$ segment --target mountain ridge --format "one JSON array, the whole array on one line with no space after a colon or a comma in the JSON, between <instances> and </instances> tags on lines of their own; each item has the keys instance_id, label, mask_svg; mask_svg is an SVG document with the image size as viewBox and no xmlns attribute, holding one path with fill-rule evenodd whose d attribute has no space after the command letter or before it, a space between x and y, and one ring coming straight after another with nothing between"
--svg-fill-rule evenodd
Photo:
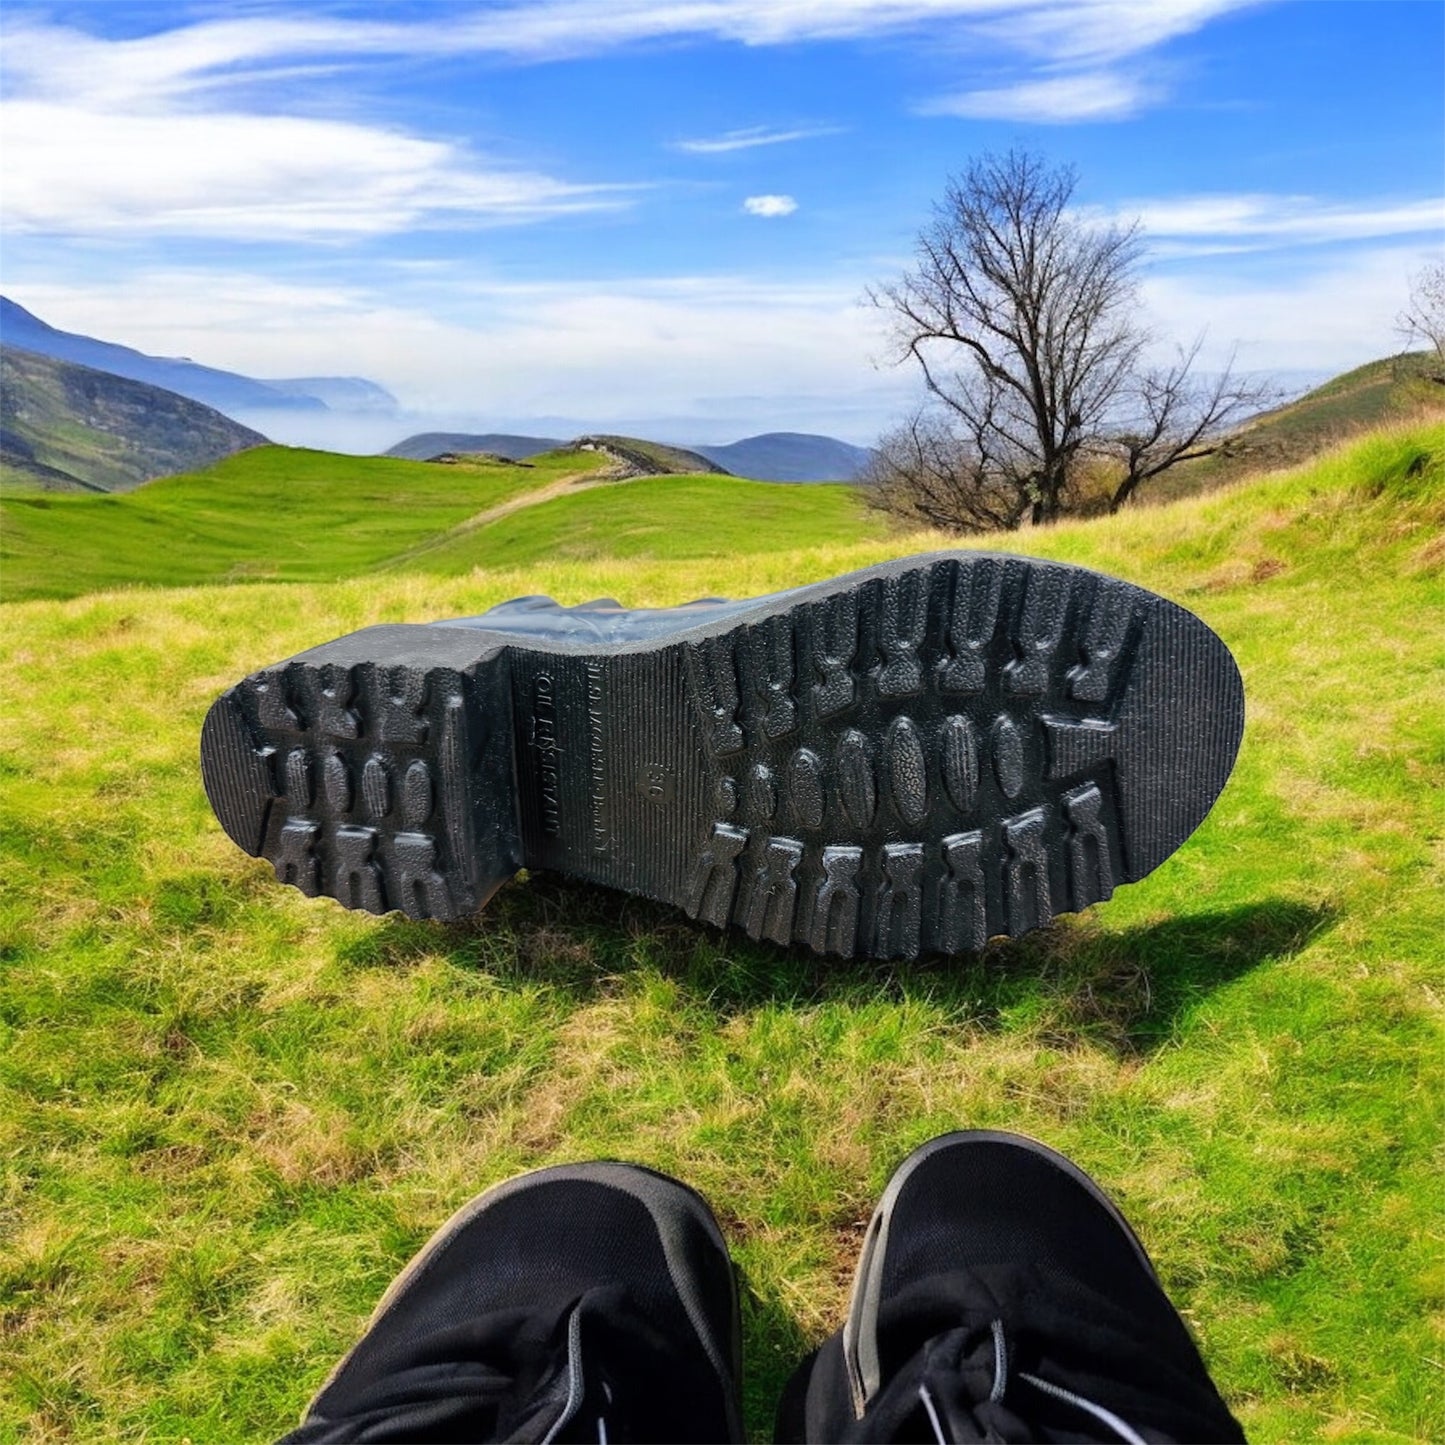
<instances>
[{"instance_id":1,"label":"mountain ridge","mask_svg":"<svg viewBox=\"0 0 1445 1445\"><path fill-rule=\"evenodd\" d=\"M0 296L0 343L156 387L226 413L235 410L250 412L279 411L322 413L337 410L326 399L327 393L340 403L347 395L366 399L362 404L346 403L339 410L396 410L397 400L376 383L360 378L316 377L266 381L181 358L156 357L127 346L53 327L8 297ZM385 398L385 408L378 408L379 399Z\"/></svg>"},{"instance_id":2,"label":"mountain ridge","mask_svg":"<svg viewBox=\"0 0 1445 1445\"><path fill-rule=\"evenodd\" d=\"M6 344L0 346L0 470L8 484L17 482L46 491L124 491L159 477L201 468L242 450L267 443L267 438L197 401L142 382Z\"/></svg>"}]
</instances>

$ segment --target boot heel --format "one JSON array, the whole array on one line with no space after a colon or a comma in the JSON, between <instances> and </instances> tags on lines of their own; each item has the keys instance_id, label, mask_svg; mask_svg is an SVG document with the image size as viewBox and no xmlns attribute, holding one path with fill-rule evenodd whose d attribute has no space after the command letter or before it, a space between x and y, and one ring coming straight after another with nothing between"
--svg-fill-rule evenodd
<instances>
[{"instance_id":1,"label":"boot heel","mask_svg":"<svg viewBox=\"0 0 1445 1445\"><path fill-rule=\"evenodd\" d=\"M247 853L269 859L279 879L310 896L328 894L347 906L379 913L398 908L413 918L455 919L475 912L522 863L515 794L509 651L492 635L474 630L390 624L365 629L255 673L227 691L212 705L201 735L201 767L206 793L226 833Z\"/></svg>"}]
</instances>

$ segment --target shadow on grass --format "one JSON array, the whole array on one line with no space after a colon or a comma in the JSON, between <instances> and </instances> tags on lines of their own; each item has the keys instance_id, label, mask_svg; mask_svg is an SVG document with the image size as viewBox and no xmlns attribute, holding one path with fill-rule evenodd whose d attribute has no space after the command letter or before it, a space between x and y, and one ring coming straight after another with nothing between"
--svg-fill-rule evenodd
<instances>
[{"instance_id":1,"label":"shadow on grass","mask_svg":"<svg viewBox=\"0 0 1445 1445\"><path fill-rule=\"evenodd\" d=\"M448 926L390 918L339 951L343 966L403 968L439 955L460 968L484 971L503 983L559 990L581 1001L621 987L641 970L655 970L676 983L692 1002L724 1017L762 1007L920 999L967 1023L990 1030L1028 1029L1044 1042L1095 1044L1125 1055L1147 1052L1168 1040L1183 1015L1212 992L1258 966L1296 953L1333 920L1330 911L1287 898L1273 898L1117 931L1101 928L1094 913L1071 917L1016 941L999 941L978 955L903 962L839 961L717 933L682 919L676 909L547 874L504 889L481 916Z\"/></svg>"},{"instance_id":2,"label":"shadow on grass","mask_svg":"<svg viewBox=\"0 0 1445 1445\"><path fill-rule=\"evenodd\" d=\"M813 1347L782 1298L757 1292L744 1275L742 1304L744 1349L743 1387L745 1424L749 1426L749 1438L771 1440L778 1406L788 1382Z\"/></svg>"}]
</instances>

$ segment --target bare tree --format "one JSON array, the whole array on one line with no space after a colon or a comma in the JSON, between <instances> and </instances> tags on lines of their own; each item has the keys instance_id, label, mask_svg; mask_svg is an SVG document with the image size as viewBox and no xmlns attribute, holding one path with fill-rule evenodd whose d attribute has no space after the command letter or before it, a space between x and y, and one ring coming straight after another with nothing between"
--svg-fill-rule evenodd
<instances>
[{"instance_id":1,"label":"bare tree","mask_svg":"<svg viewBox=\"0 0 1445 1445\"><path fill-rule=\"evenodd\" d=\"M1142 246L1136 226L1091 224L1068 210L1077 181L1071 167L1051 168L1036 154L1012 150L1004 156L985 156L950 182L929 226L918 236L916 264L899 279L868 292L872 303L891 314L899 361L912 358L922 372L933 416L915 419L880 442L878 468L889 477L878 497L904 498L911 475L915 511L938 524L974 530L1053 520L1069 508L1071 479L1082 461L1108 455L1124 469L1110 502L1116 509L1153 476L1212 447L1223 424L1246 411L1261 393L1226 372L1211 385L1191 378L1198 343L1169 368L1150 370L1142 359L1151 338L1139 321L1135 287ZM956 498L948 521L942 515L949 494Z\"/></svg>"},{"instance_id":2,"label":"bare tree","mask_svg":"<svg viewBox=\"0 0 1445 1445\"><path fill-rule=\"evenodd\" d=\"M1398 319L1398 327L1408 342L1420 341L1433 350L1437 361L1445 363L1445 262L1432 262L1411 278L1410 304Z\"/></svg>"}]
</instances>

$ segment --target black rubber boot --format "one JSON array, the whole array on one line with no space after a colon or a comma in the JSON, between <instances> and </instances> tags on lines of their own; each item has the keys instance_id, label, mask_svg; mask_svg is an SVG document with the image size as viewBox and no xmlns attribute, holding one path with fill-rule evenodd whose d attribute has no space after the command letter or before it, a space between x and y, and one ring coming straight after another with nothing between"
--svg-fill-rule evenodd
<instances>
[{"instance_id":1,"label":"black rubber boot","mask_svg":"<svg viewBox=\"0 0 1445 1445\"><path fill-rule=\"evenodd\" d=\"M543 1169L501 1184L469 1203L433 1236L386 1292L362 1337L319 1390L287 1445L356 1441L741 1441L740 1330L735 1274L714 1217L700 1195L664 1175L623 1163L592 1163Z\"/></svg>"},{"instance_id":2,"label":"black rubber boot","mask_svg":"<svg viewBox=\"0 0 1445 1445\"><path fill-rule=\"evenodd\" d=\"M776 1433L780 1441L878 1442L1059 1441L1243 1441L1243 1433L1219 1395L1180 1316L1169 1301L1139 1240L1102 1190L1064 1156L1021 1136L990 1131L963 1131L936 1138L915 1151L894 1174L870 1223L859 1262L846 1326L800 1367L786 1389Z\"/></svg>"},{"instance_id":3,"label":"black rubber boot","mask_svg":"<svg viewBox=\"0 0 1445 1445\"><path fill-rule=\"evenodd\" d=\"M1145 590L1077 567L992 554L956 553L909 558L764 598L630 612L609 601L571 609L533 597L460 622L369 627L252 675L219 698L205 722L200 754L207 793L226 832L248 853L268 857L282 881L358 908L451 920L475 911L516 868L546 868L680 905L694 918L822 953L890 958L971 950L1108 898L1117 884L1140 879L1183 843L1209 810L1231 771L1243 725L1242 685L1229 651L1198 618Z\"/></svg>"}]
</instances>

